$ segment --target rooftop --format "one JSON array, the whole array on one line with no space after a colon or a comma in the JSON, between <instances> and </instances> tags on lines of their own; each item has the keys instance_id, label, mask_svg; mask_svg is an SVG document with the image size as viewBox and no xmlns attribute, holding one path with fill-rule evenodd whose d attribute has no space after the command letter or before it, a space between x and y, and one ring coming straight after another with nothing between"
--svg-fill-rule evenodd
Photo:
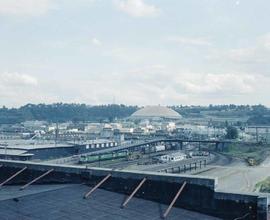
<instances>
[{"instance_id":1,"label":"rooftop","mask_svg":"<svg viewBox=\"0 0 270 220\"><path fill-rule=\"evenodd\" d=\"M25 140L19 139L17 140L10 140L0 141L0 150L3 149L7 149L5 148L12 150L10 149L17 150L29 150L38 149L57 148L61 148L74 147L74 143L60 143L62 142L55 144L55 142L49 141L41 141ZM81 144L95 144L108 143L113 142L105 139L104 139L99 139L95 140L91 140L86 142L82 142Z\"/></svg>"},{"instance_id":2,"label":"rooftop","mask_svg":"<svg viewBox=\"0 0 270 220\"><path fill-rule=\"evenodd\" d=\"M24 150L10 149L1 149L0 147L0 155L7 155L16 156L14 155L18 156L23 155L29 155L26 153L28 152Z\"/></svg>"},{"instance_id":3,"label":"rooftop","mask_svg":"<svg viewBox=\"0 0 270 220\"><path fill-rule=\"evenodd\" d=\"M5 149L5 148L10 149L26 150L37 149L49 148L62 147L72 147L72 145L70 144L63 143L59 143L56 145L55 146L55 142L49 141L38 141L18 139L19 140L10 140L0 141L0 148Z\"/></svg>"},{"instance_id":4,"label":"rooftop","mask_svg":"<svg viewBox=\"0 0 270 220\"><path fill-rule=\"evenodd\" d=\"M216 178L153 172L120 170L114 169L52 164L47 163L0 160L1 176L0 205L1 219L25 219L29 220L40 219L131 219L159 220L165 213L169 214L166 219L218 219L217 217L224 219L233 219L241 217L248 213L258 219L267 219L268 205L267 195L256 194L244 194L216 191L217 182ZM132 196L132 199L125 208L120 208L124 201L128 201ZM86 193L91 195L84 200Z\"/></svg>"},{"instance_id":5,"label":"rooftop","mask_svg":"<svg viewBox=\"0 0 270 220\"><path fill-rule=\"evenodd\" d=\"M88 186L79 184L75 185L63 184L65 185L35 185L23 191L19 191L17 186L8 186L3 188L0 192L0 208L1 218L10 220L25 219L29 220L56 219L74 219L78 220L83 219L114 220L122 220L126 219L133 220L160 220L162 213L166 210L167 206L156 202L148 201L143 199L133 198L132 202L124 209L120 208L120 207L126 196L122 194L99 189L93 193L89 199L83 199L83 195L89 190ZM219 219L217 218L179 208L173 208L170 214L166 219L177 220L183 219L188 220L202 219L209 220Z\"/></svg>"},{"instance_id":6,"label":"rooftop","mask_svg":"<svg viewBox=\"0 0 270 220\"><path fill-rule=\"evenodd\" d=\"M146 118L144 119L151 118L163 118L174 119L178 119L182 118L182 116L174 110L164 106L147 106L137 111L131 115L131 118Z\"/></svg>"}]
</instances>

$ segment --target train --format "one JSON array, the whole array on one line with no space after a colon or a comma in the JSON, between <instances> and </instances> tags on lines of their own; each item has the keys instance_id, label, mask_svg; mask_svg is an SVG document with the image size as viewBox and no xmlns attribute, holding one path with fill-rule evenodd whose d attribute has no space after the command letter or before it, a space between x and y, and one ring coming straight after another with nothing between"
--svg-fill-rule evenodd
<instances>
[{"instance_id":1,"label":"train","mask_svg":"<svg viewBox=\"0 0 270 220\"><path fill-rule=\"evenodd\" d=\"M100 161L109 160L117 159L122 158L126 158L128 157L130 153L129 154L128 150L123 151L115 152L102 154L88 155L81 155L79 159L79 163L81 164L86 163L91 163Z\"/></svg>"},{"instance_id":2,"label":"train","mask_svg":"<svg viewBox=\"0 0 270 220\"><path fill-rule=\"evenodd\" d=\"M150 146L144 147L142 148L142 152L145 154L154 153L162 151L165 151L166 149L165 145L158 145L156 146Z\"/></svg>"},{"instance_id":3,"label":"train","mask_svg":"<svg viewBox=\"0 0 270 220\"><path fill-rule=\"evenodd\" d=\"M198 156L208 156L211 154L209 152L205 151L193 151L189 153L190 158L191 157Z\"/></svg>"},{"instance_id":4,"label":"train","mask_svg":"<svg viewBox=\"0 0 270 220\"><path fill-rule=\"evenodd\" d=\"M80 156L79 161L80 164L97 162L100 161L108 160L112 160L121 158L125 158L128 160L136 160L141 158L142 157L141 153L147 154L152 153L163 151L167 150L166 149L165 145L159 145L155 146L148 146L143 148L142 151L135 153L134 151L133 153L128 151L129 150L124 150L117 152L106 153L102 154L82 155Z\"/></svg>"},{"instance_id":5,"label":"train","mask_svg":"<svg viewBox=\"0 0 270 220\"><path fill-rule=\"evenodd\" d=\"M248 157L246 160L249 166L255 166L257 164L256 160L252 157Z\"/></svg>"}]
</instances>

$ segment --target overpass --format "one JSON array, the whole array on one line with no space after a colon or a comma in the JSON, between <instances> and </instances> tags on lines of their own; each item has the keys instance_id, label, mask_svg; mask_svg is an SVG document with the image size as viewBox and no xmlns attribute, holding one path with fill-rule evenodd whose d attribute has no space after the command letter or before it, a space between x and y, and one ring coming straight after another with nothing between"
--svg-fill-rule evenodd
<instances>
[{"instance_id":1,"label":"overpass","mask_svg":"<svg viewBox=\"0 0 270 220\"><path fill-rule=\"evenodd\" d=\"M189 139L169 138L162 138L160 139L156 139L148 141L144 141L128 145L121 146L110 148L102 149L89 153L83 155L91 155L102 154L107 153L120 151L124 150L137 151L144 147L154 146L163 143L175 143L179 145L178 149L182 151L184 143L189 143L210 144L215 144L215 146L216 150L221 149L221 151L223 150L226 144L235 144L239 143L246 144L254 144L257 142L243 142L231 140L201 140Z\"/></svg>"},{"instance_id":2,"label":"overpass","mask_svg":"<svg viewBox=\"0 0 270 220\"><path fill-rule=\"evenodd\" d=\"M256 142L243 142L231 140L199 140L191 139L171 138L158 138L160 139L155 139L148 141L142 141L135 143L127 145L108 148L103 148L88 153L80 154L81 155L90 155L88 156L103 154L128 150L132 152L141 150L144 147L148 147L153 146L164 143L176 143L179 150L182 150L184 146L184 143L199 143L199 148L201 143L204 144L206 143L211 144L215 144L215 147L216 151L220 150L221 152L225 148L226 144L240 143L245 144L256 144ZM57 163L57 164L68 163L74 163L78 162L79 158L78 156L69 156L71 157L57 158L59 159L50 160L50 162Z\"/></svg>"}]
</instances>

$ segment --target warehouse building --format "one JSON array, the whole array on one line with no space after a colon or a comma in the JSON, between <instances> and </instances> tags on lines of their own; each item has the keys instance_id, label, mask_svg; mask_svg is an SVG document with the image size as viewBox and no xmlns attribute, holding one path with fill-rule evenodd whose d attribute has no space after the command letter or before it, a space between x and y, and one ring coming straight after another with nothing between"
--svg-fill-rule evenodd
<instances>
[{"instance_id":1,"label":"warehouse building","mask_svg":"<svg viewBox=\"0 0 270 220\"><path fill-rule=\"evenodd\" d=\"M160 157L160 161L163 162L175 162L183 160L187 158L187 155L181 152L177 152L175 153L163 155Z\"/></svg>"},{"instance_id":2,"label":"warehouse building","mask_svg":"<svg viewBox=\"0 0 270 220\"><path fill-rule=\"evenodd\" d=\"M93 152L102 148L112 148L117 146L117 143L114 141L100 139L84 142L79 144L65 143L58 143L56 144L52 142L47 142L37 143L32 141L26 140L11 140L4 143L0 144L0 159L23 160L21 161L30 160L48 160L75 155L91 152Z\"/></svg>"}]
</instances>

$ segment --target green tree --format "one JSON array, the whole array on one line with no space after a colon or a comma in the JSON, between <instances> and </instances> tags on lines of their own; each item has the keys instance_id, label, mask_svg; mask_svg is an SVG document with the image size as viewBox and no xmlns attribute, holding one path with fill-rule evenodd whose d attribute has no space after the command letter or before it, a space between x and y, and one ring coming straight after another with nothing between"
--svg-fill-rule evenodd
<instances>
[{"instance_id":1,"label":"green tree","mask_svg":"<svg viewBox=\"0 0 270 220\"><path fill-rule=\"evenodd\" d=\"M15 108L9 109L5 107L0 108L0 124L9 124L20 123L24 121L31 120L44 120L54 122L59 122L72 121L76 122L93 121L99 121L108 120L112 121L116 118L122 118L130 116L134 112L139 108L137 106L115 105L105 105L91 106L83 104L76 104L58 103L53 104L48 104L50 105L42 104L35 105L33 104L28 104L19 108Z\"/></svg>"},{"instance_id":2,"label":"green tree","mask_svg":"<svg viewBox=\"0 0 270 220\"><path fill-rule=\"evenodd\" d=\"M237 128L232 126L228 126L226 129L226 136L224 136L228 139L237 139L239 134Z\"/></svg>"}]
</instances>

